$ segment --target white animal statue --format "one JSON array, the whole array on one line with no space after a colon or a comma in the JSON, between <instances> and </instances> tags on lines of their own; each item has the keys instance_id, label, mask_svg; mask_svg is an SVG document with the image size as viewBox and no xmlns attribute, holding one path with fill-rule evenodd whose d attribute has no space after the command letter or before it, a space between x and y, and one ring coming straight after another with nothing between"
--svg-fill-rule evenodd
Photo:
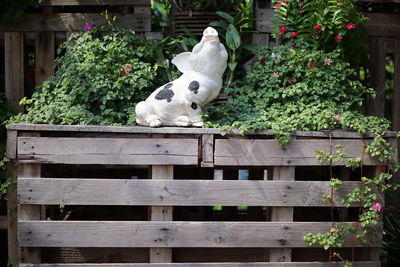
<instances>
[{"instance_id":1,"label":"white animal statue","mask_svg":"<svg viewBox=\"0 0 400 267\"><path fill-rule=\"evenodd\" d=\"M137 123L144 126L157 127L164 125L167 126L190 126L201 127L203 122L200 116L203 107L218 96L222 85L222 76L227 66L227 61L228 55L224 45L219 42L218 33L213 27L208 27L203 33L201 41L193 48L192 52L185 52L176 56L172 61L183 74L177 79L157 89L144 101L138 103L136 107Z\"/></svg>"}]
</instances>

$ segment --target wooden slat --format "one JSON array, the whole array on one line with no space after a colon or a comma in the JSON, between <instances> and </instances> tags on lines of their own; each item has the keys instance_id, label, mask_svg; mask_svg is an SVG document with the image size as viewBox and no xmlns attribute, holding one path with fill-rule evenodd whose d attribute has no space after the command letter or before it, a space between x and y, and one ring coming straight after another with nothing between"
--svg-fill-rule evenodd
<instances>
[{"instance_id":1,"label":"wooden slat","mask_svg":"<svg viewBox=\"0 0 400 267\"><path fill-rule=\"evenodd\" d=\"M69 132L85 132L108 133L135 133L158 134L220 134L220 130L216 128L195 128L173 127L165 127L155 128L136 126L106 126L84 125L58 125L40 124L19 123L7 125L8 130L29 131L47 131L54 132L52 131ZM329 138L330 135L333 138L340 138L361 139L361 135L354 131L333 130L331 131L296 131L292 132L292 136L303 136L321 138ZM266 130L255 133L250 133L253 135L261 135L274 136L272 130ZM384 137L396 137L395 133L390 131L385 133ZM228 134L233 135L241 135L239 130L233 130ZM366 134L365 137L374 137L374 134Z\"/></svg>"},{"instance_id":2,"label":"wooden slat","mask_svg":"<svg viewBox=\"0 0 400 267\"><path fill-rule=\"evenodd\" d=\"M321 165L316 159L316 151L319 149L329 151L330 142L326 140L292 140L285 150L280 147L277 140L243 139L216 139L215 146L214 162L216 166L296 166ZM339 144L343 145L343 150L345 153L345 160L334 164L338 165L346 165L346 159L362 157L362 140L332 140L333 145ZM383 165L377 160L371 159L368 154L364 153L364 165ZM323 165L330 165L326 161Z\"/></svg>"},{"instance_id":3,"label":"wooden slat","mask_svg":"<svg viewBox=\"0 0 400 267\"><path fill-rule=\"evenodd\" d=\"M8 226L7 230L8 248L8 259L19 259L19 251L17 237L17 223L18 209L17 198L16 185L15 180L16 182L17 166L15 160L12 160L7 163L7 176L10 177L13 182L7 189L7 208ZM12 265L16 267L16 263Z\"/></svg>"},{"instance_id":4,"label":"wooden slat","mask_svg":"<svg viewBox=\"0 0 400 267\"><path fill-rule=\"evenodd\" d=\"M248 266L253 267L342 267L345 265L340 262L334 262L330 263L326 262L292 262L288 263L256 262L246 262L242 263L232 262L221 262L219 263L167 263L163 264L133 263L120 263L106 264L102 263L96 264L87 264L89 263L76 264L20 264L20 267L159 267L163 266L168 267L244 267ZM353 267L379 267L381 266L379 261L366 261L362 262L353 262Z\"/></svg>"},{"instance_id":5,"label":"wooden slat","mask_svg":"<svg viewBox=\"0 0 400 267\"><path fill-rule=\"evenodd\" d=\"M394 77L393 99L392 120L392 128L395 132L400 130L400 37L394 41L394 73L393 77Z\"/></svg>"},{"instance_id":6,"label":"wooden slat","mask_svg":"<svg viewBox=\"0 0 400 267\"><path fill-rule=\"evenodd\" d=\"M47 0L42 3L39 5L50 6L71 6L80 5L84 6L99 5L150 5L150 0Z\"/></svg>"},{"instance_id":7,"label":"wooden slat","mask_svg":"<svg viewBox=\"0 0 400 267\"><path fill-rule=\"evenodd\" d=\"M126 165L141 164L145 165L149 164L160 165L170 164L183 165L198 165L198 140L185 138L180 139L172 138L151 138L147 139L115 138L59 138L43 137L39 138L29 137L18 137L18 158L20 163L53 163L76 164L117 164Z\"/></svg>"},{"instance_id":8,"label":"wooden slat","mask_svg":"<svg viewBox=\"0 0 400 267\"><path fill-rule=\"evenodd\" d=\"M19 101L24 97L24 50L23 33L19 32L5 32L4 35L5 75L5 95L8 103L14 107L18 111L23 111L23 107L19 105Z\"/></svg>"},{"instance_id":9,"label":"wooden slat","mask_svg":"<svg viewBox=\"0 0 400 267\"><path fill-rule=\"evenodd\" d=\"M173 206L152 206L150 209L150 217L151 221L173 221ZM155 247L150 249L149 254L151 264L152 263L167 263L172 262L172 249L163 247ZM164 165L162 166L152 166L152 178L156 183L160 180L173 180L173 169L174 169L172 165Z\"/></svg>"},{"instance_id":10,"label":"wooden slat","mask_svg":"<svg viewBox=\"0 0 400 267\"><path fill-rule=\"evenodd\" d=\"M41 220L41 205L19 205L18 212L18 220ZM20 243L20 262L25 263L41 263L41 253L40 248L24 248ZM34 177L30 179L37 179L41 177L41 164L19 164L18 179L26 177ZM36 136L40 136L40 133L20 133L23 135L32 136L30 135ZM20 233L18 228L18 235Z\"/></svg>"},{"instance_id":11,"label":"wooden slat","mask_svg":"<svg viewBox=\"0 0 400 267\"><path fill-rule=\"evenodd\" d=\"M280 222L289 222L293 221L293 207L274 207L271 211L271 221ZM295 167L274 167L273 172L273 180L277 180L280 181L284 180L289 181L293 181L295 178ZM274 249L270 249L270 262L291 262L291 256L292 252L290 248L278 248ZM282 195L285 196L286 194Z\"/></svg>"},{"instance_id":12,"label":"wooden slat","mask_svg":"<svg viewBox=\"0 0 400 267\"><path fill-rule=\"evenodd\" d=\"M369 99L367 109L369 115L378 117L383 118L385 114L385 82L386 64L387 42L386 38L380 37L374 37L370 39L371 65L370 71L371 75L370 80L370 85L374 90L375 88L376 96L377 97Z\"/></svg>"},{"instance_id":13,"label":"wooden slat","mask_svg":"<svg viewBox=\"0 0 400 267\"><path fill-rule=\"evenodd\" d=\"M332 224L328 222L181 222L155 221L147 222L139 221L19 221L19 241L21 246L30 247L157 247L171 248L176 247L270 247L274 248L307 247L303 239L304 234L329 231ZM362 244L358 242L351 236L346 237L342 247L379 247L381 243L381 233L378 237L373 236L368 244ZM356 227L358 223L350 223ZM378 230L380 234L381 225Z\"/></svg>"},{"instance_id":14,"label":"wooden slat","mask_svg":"<svg viewBox=\"0 0 400 267\"><path fill-rule=\"evenodd\" d=\"M219 181L209 180L177 180L171 181L157 180L88 179L36 178L19 178L18 183L18 198L20 204L63 205L134 205L211 206L219 205L224 206L275 206L279 207L300 206L310 206L327 207L331 205L322 201L322 196L330 192L329 182L321 181L267 181L223 180ZM337 207L345 206L339 200L356 188L360 187L362 183L353 181L344 183L334 195L333 204Z\"/></svg>"},{"instance_id":15,"label":"wooden slat","mask_svg":"<svg viewBox=\"0 0 400 267\"><path fill-rule=\"evenodd\" d=\"M214 153L214 136L209 134L205 134L203 135L202 136L202 140L201 144L202 150L202 163L201 161L202 167L213 167Z\"/></svg>"},{"instance_id":16,"label":"wooden slat","mask_svg":"<svg viewBox=\"0 0 400 267\"><path fill-rule=\"evenodd\" d=\"M378 13L364 13L369 18L365 23L365 30L369 36L380 37L400 37L400 17L398 14Z\"/></svg>"},{"instance_id":17,"label":"wooden slat","mask_svg":"<svg viewBox=\"0 0 400 267\"><path fill-rule=\"evenodd\" d=\"M272 19L275 14L273 13L275 13L273 9L257 9L255 10L256 20L256 30L261 33L271 33L272 31L271 27L272 25Z\"/></svg>"},{"instance_id":18,"label":"wooden slat","mask_svg":"<svg viewBox=\"0 0 400 267\"><path fill-rule=\"evenodd\" d=\"M7 136L6 153L6 157L9 159L14 159L16 158L17 148L17 131L12 130L8 130L7 132Z\"/></svg>"},{"instance_id":19,"label":"wooden slat","mask_svg":"<svg viewBox=\"0 0 400 267\"><path fill-rule=\"evenodd\" d=\"M38 32L36 37L35 54L35 84L38 85L42 84L46 80L52 75L54 74L54 62L55 46L54 42L55 40L55 36L54 32Z\"/></svg>"},{"instance_id":20,"label":"wooden slat","mask_svg":"<svg viewBox=\"0 0 400 267\"><path fill-rule=\"evenodd\" d=\"M13 31L15 32L28 31L83 31L85 24L90 22L96 25L101 25L106 23L106 22L103 16L99 14L89 13L55 13L50 15L42 14L28 14L21 17L21 18L6 26L0 26L0 31ZM137 31L143 32L151 30L151 16L144 14L128 14L126 15L119 15L116 24L117 26Z\"/></svg>"}]
</instances>

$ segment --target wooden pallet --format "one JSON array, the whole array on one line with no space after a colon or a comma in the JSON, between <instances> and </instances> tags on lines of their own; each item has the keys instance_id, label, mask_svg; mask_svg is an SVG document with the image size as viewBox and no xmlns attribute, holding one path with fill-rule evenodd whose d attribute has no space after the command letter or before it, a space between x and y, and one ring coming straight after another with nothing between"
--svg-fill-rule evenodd
<instances>
[{"instance_id":1,"label":"wooden pallet","mask_svg":"<svg viewBox=\"0 0 400 267\"><path fill-rule=\"evenodd\" d=\"M332 224L325 214L331 205L321 202L322 195L331 191L326 174L327 167L315 161L315 148L329 148L328 132L295 132L296 139L283 151L270 131L242 137L234 133L222 137L216 129L123 127L91 126L62 126L17 124L9 126L7 156L19 166L17 185L19 210L18 222L19 259L22 267L40 266L203 266L268 266L327 267L326 254L321 248L308 248L302 238L306 233L328 231ZM357 262L355 266L381 266L375 253L381 245L382 235L377 235L366 245L347 237L344 243L343 254L348 255L355 247ZM348 157L361 156L362 141L356 133L335 131L330 133L333 143L340 143ZM349 172L343 175L344 185L334 196L333 205L341 210L341 221L345 224L357 225L338 199L360 185L359 179L349 179ZM54 206L64 205L72 210L76 207L91 207L82 215L73 214L61 219L54 217ZM364 154L365 170L381 171L380 163ZM116 212L101 219L98 214L106 205ZM343 174L345 162L338 162L336 168ZM243 180L243 171L247 171L249 177ZM387 138L392 139L395 135L389 134ZM343 266L340 262L331 266Z\"/></svg>"}]
</instances>

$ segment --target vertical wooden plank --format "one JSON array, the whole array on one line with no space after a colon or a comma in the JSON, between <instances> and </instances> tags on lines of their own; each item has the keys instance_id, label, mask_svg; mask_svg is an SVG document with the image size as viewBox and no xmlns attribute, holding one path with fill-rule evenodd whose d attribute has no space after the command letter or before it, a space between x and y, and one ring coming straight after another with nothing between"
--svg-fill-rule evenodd
<instances>
[{"instance_id":1,"label":"vertical wooden plank","mask_svg":"<svg viewBox=\"0 0 400 267\"><path fill-rule=\"evenodd\" d=\"M18 220L41 220L42 216L41 212L42 210L40 205L20 205L18 212ZM40 248L20 248L20 263L40 263L41 261ZM41 164L20 164L18 172L18 178L28 177L32 177L41 178ZM20 136L40 136L40 133L32 133L26 132L28 133L21 133Z\"/></svg>"},{"instance_id":2,"label":"vertical wooden plank","mask_svg":"<svg viewBox=\"0 0 400 267\"><path fill-rule=\"evenodd\" d=\"M288 222L293 221L293 207L274 207L271 211L271 221ZM292 250L289 248L279 248L275 249L270 249L270 262L291 262L291 254ZM294 180L295 176L295 167L273 167L273 180Z\"/></svg>"},{"instance_id":3,"label":"vertical wooden plank","mask_svg":"<svg viewBox=\"0 0 400 267\"><path fill-rule=\"evenodd\" d=\"M17 222L18 210L17 197L16 186L17 166L16 162L13 160L7 163L7 176L11 178L12 184L8 187L7 192L7 210L8 224L7 228L8 232L7 231L8 245L8 259L12 261L14 267L18 266L17 261L19 259L19 255L17 235Z\"/></svg>"},{"instance_id":4,"label":"vertical wooden plank","mask_svg":"<svg viewBox=\"0 0 400 267\"><path fill-rule=\"evenodd\" d=\"M201 166L204 167L213 167L214 157L214 135L210 134L203 134L201 137L201 158L202 156L201 162Z\"/></svg>"},{"instance_id":5,"label":"vertical wooden plank","mask_svg":"<svg viewBox=\"0 0 400 267\"><path fill-rule=\"evenodd\" d=\"M35 84L38 85L42 84L48 77L54 74L54 32L37 32L36 36L35 53Z\"/></svg>"},{"instance_id":6,"label":"vertical wooden plank","mask_svg":"<svg viewBox=\"0 0 400 267\"><path fill-rule=\"evenodd\" d=\"M383 37L371 37L370 42L370 50L372 59L371 62L371 70L370 86L375 89L376 93L376 98L369 99L367 109L368 107L368 114L373 116L380 117L384 117L385 105L385 92L384 88L385 74L385 68L386 64L385 60L387 47L387 40Z\"/></svg>"},{"instance_id":7,"label":"vertical wooden plank","mask_svg":"<svg viewBox=\"0 0 400 267\"><path fill-rule=\"evenodd\" d=\"M346 167L342 166L344 167L340 167L340 173L341 177L340 177L342 181L349 181L350 179L350 169ZM347 221L348 213L348 209L346 208L340 208L339 213L339 221Z\"/></svg>"},{"instance_id":8,"label":"vertical wooden plank","mask_svg":"<svg viewBox=\"0 0 400 267\"><path fill-rule=\"evenodd\" d=\"M24 94L24 60L23 37L23 32L4 32L5 58L5 92L8 103L14 107L18 111L23 111L23 107L19 105L19 101L23 98Z\"/></svg>"},{"instance_id":9,"label":"vertical wooden plank","mask_svg":"<svg viewBox=\"0 0 400 267\"><path fill-rule=\"evenodd\" d=\"M392 127L394 131L400 131L400 38L396 38L394 42L394 85L393 100L392 121Z\"/></svg>"},{"instance_id":10,"label":"vertical wooden plank","mask_svg":"<svg viewBox=\"0 0 400 267\"><path fill-rule=\"evenodd\" d=\"M150 210L150 219L153 221L173 221L173 206L152 206ZM172 248L150 248L150 263L165 263L172 262ZM151 166L152 175L152 179L173 179L173 165L162 165L158 166Z\"/></svg>"}]
</instances>

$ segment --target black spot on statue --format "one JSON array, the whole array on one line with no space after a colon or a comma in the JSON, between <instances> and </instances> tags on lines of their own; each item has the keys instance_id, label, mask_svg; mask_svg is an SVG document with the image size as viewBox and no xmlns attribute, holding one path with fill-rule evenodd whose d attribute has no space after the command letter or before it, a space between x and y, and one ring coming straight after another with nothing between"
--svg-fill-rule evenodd
<instances>
[{"instance_id":1,"label":"black spot on statue","mask_svg":"<svg viewBox=\"0 0 400 267\"><path fill-rule=\"evenodd\" d=\"M174 95L174 92L171 90L168 89L171 88L173 84L172 83L168 83L168 84L164 86L164 88L157 93L155 97L155 99L160 100L164 100L166 99L168 103L171 102Z\"/></svg>"},{"instance_id":2,"label":"black spot on statue","mask_svg":"<svg viewBox=\"0 0 400 267\"><path fill-rule=\"evenodd\" d=\"M199 89L199 82L195 81L191 81L193 82L189 82L191 83L189 84L188 89L191 91L195 94L197 94Z\"/></svg>"},{"instance_id":3,"label":"black spot on statue","mask_svg":"<svg viewBox=\"0 0 400 267\"><path fill-rule=\"evenodd\" d=\"M196 110L197 108L197 104L194 102L192 102L191 107L192 109Z\"/></svg>"}]
</instances>

